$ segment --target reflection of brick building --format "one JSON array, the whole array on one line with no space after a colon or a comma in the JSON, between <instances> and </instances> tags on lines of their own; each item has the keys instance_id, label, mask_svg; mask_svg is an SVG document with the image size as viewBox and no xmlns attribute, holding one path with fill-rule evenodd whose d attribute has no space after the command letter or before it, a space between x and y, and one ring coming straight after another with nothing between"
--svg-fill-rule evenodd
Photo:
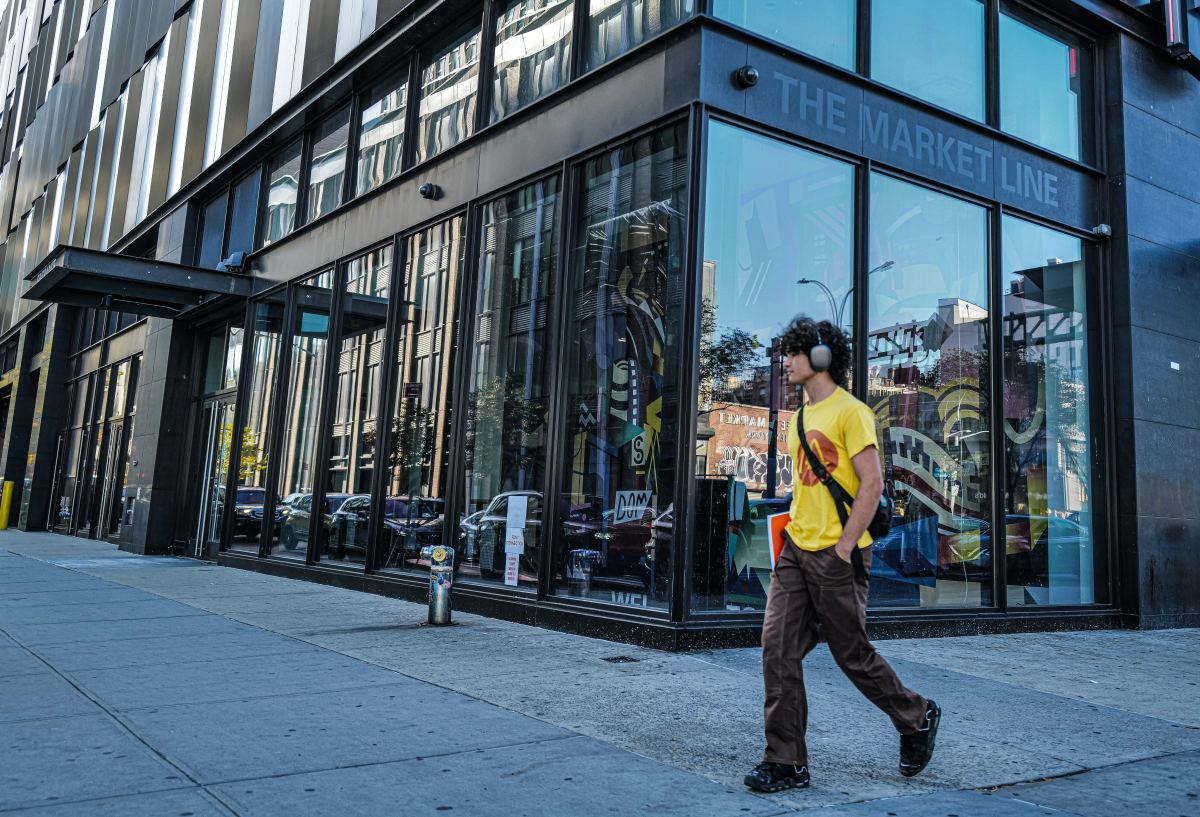
<instances>
[{"instance_id":1,"label":"reflection of brick building","mask_svg":"<svg viewBox=\"0 0 1200 817\"><path fill-rule=\"evenodd\" d=\"M734 476L752 492L762 492L766 487L767 461L770 427L769 410L764 407L734 403L716 403L708 416L708 423L714 434L706 440L702 456L707 463L707 472L711 475ZM790 412L779 412L778 421L777 496L791 492L792 480L792 462L787 450L787 433L793 418Z\"/></svg>"}]
</instances>

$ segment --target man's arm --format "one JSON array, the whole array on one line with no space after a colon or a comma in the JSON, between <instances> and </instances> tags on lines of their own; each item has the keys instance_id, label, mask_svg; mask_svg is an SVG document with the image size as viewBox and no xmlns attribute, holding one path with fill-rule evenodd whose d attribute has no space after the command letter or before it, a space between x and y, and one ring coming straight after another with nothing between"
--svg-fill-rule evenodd
<instances>
[{"instance_id":1,"label":"man's arm","mask_svg":"<svg viewBox=\"0 0 1200 817\"><path fill-rule=\"evenodd\" d=\"M839 557L848 562L858 541L866 531L876 512L883 489L883 485L879 454L875 446L868 446L852 458L853 466L860 483L852 508L840 538L835 547Z\"/></svg>"}]
</instances>

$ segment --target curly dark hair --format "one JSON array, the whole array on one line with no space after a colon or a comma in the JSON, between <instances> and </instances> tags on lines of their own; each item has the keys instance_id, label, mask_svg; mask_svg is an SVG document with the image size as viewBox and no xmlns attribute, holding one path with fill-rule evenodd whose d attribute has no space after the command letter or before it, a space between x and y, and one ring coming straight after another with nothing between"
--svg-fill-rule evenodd
<instances>
[{"instance_id":1,"label":"curly dark hair","mask_svg":"<svg viewBox=\"0 0 1200 817\"><path fill-rule=\"evenodd\" d=\"M820 340L830 347L832 354L832 361L829 371L830 376L839 386L846 387L852 363L852 358L849 339L844 331L829 321L817 322L804 314L793 319L780 338L780 348L783 354L790 355L802 353L806 355Z\"/></svg>"}]
</instances>

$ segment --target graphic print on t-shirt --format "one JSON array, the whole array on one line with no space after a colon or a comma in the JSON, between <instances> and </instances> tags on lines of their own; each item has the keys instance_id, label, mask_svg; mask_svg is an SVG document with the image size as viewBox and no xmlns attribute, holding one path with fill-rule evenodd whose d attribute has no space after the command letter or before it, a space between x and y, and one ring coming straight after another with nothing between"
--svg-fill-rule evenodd
<instances>
[{"instance_id":1,"label":"graphic print on t-shirt","mask_svg":"<svg viewBox=\"0 0 1200 817\"><path fill-rule=\"evenodd\" d=\"M807 431L806 436L809 446L817 457L831 474L835 472L839 463L839 458L836 446L822 431L815 429ZM801 449L799 459L799 476L803 485L812 487L820 484L820 480L812 468L807 456Z\"/></svg>"}]
</instances>

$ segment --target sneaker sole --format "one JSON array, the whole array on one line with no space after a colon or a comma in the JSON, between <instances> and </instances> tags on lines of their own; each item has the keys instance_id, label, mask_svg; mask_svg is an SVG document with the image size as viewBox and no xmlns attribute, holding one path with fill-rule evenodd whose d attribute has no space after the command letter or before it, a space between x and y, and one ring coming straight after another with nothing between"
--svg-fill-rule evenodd
<instances>
[{"instance_id":1,"label":"sneaker sole","mask_svg":"<svg viewBox=\"0 0 1200 817\"><path fill-rule=\"evenodd\" d=\"M932 758L935 748L935 742L938 729L940 723L941 713L940 707L935 704L935 708L930 717L929 753L924 763L917 767L906 767L902 765L899 770L904 777L912 777L918 774L925 769Z\"/></svg>"},{"instance_id":2,"label":"sneaker sole","mask_svg":"<svg viewBox=\"0 0 1200 817\"><path fill-rule=\"evenodd\" d=\"M775 793L786 790L796 788L808 788L810 785L810 781L802 781L794 778L790 778L776 784L768 786L762 786L744 782L745 786L750 789L762 793Z\"/></svg>"}]
</instances>

